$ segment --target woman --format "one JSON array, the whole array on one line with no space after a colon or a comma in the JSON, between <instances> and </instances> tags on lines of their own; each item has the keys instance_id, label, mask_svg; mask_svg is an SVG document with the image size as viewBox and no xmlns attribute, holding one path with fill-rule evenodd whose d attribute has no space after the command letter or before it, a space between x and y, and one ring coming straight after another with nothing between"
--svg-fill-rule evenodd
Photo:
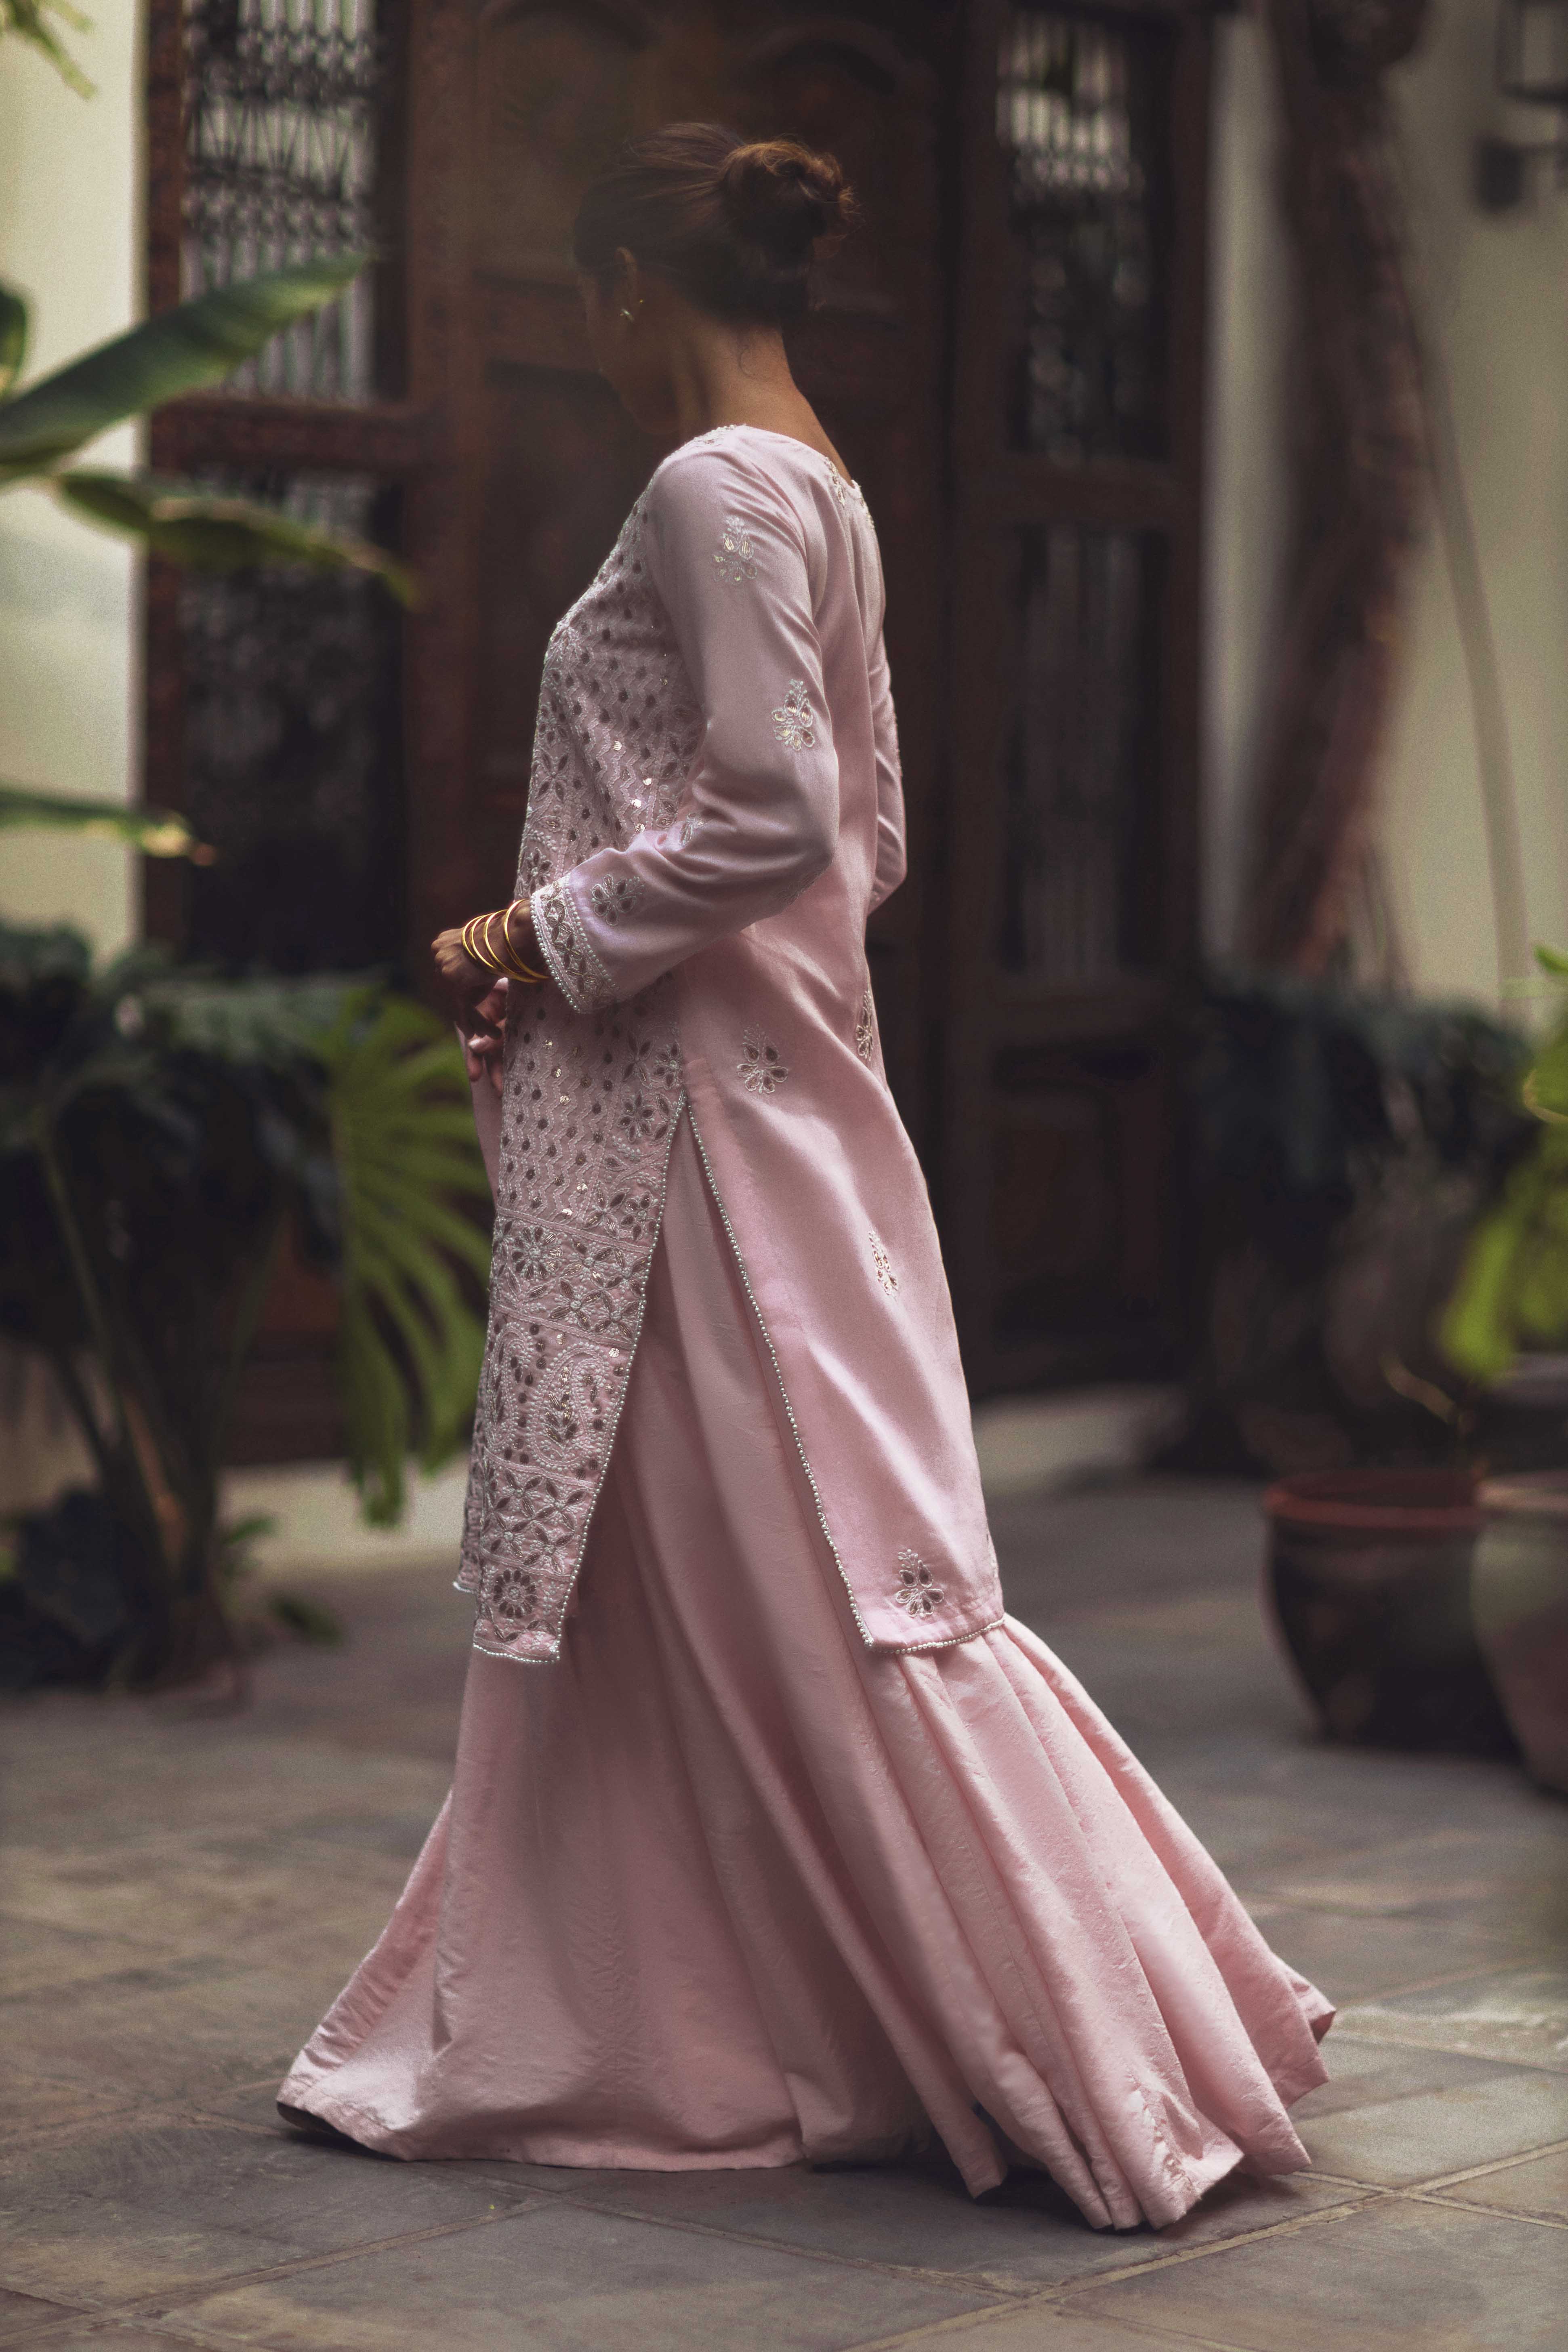
<instances>
[{"instance_id":1,"label":"woman","mask_svg":"<svg viewBox=\"0 0 1568 2352\"><path fill-rule=\"evenodd\" d=\"M1307 2162L1285 2107L1319 2082L1328 2004L1268 1951L1214 1865L1059 1663L1002 1608L943 1273L921 1173L885 1085L864 950L865 918L903 877L902 814L876 535L863 500L788 370L779 328L804 307L812 257L847 226L850 199L830 159L689 124L641 141L584 200L575 245L595 358L639 425L680 444L656 471L595 581L557 625L544 667L518 899L435 942L440 968L475 1014L477 1061L504 1034L492 1294L460 1579L479 1607L453 1790L385 1934L295 2064L281 2104L388 2153L653 2168L758 2166L893 2154L934 2126L975 2194L1019 2162L1048 2169L1096 2227L1172 2222L1243 2158L1278 2173Z\"/></svg>"}]
</instances>

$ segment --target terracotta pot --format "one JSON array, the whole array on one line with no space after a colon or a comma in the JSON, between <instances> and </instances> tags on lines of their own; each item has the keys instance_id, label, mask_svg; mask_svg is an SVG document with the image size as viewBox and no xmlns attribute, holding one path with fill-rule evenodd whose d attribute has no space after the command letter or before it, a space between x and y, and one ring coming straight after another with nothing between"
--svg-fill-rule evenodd
<instances>
[{"instance_id":1,"label":"terracotta pot","mask_svg":"<svg viewBox=\"0 0 1568 2352\"><path fill-rule=\"evenodd\" d=\"M1271 1530L1265 1591L1278 1631L1327 1732L1335 1738L1381 1746L1464 1753L1512 1754L1516 1746L1478 1645L1470 1612L1471 1568L1482 1516L1468 1475L1445 1471L1367 1469L1300 1474L1278 1481L1264 1497Z\"/></svg>"},{"instance_id":2,"label":"terracotta pot","mask_svg":"<svg viewBox=\"0 0 1568 2352\"><path fill-rule=\"evenodd\" d=\"M1533 1779L1549 1789L1568 1793L1568 1471L1515 1475L1483 1483L1478 1496L1486 1517L1474 1561L1471 1599L1475 1629L1508 1717Z\"/></svg>"}]
</instances>

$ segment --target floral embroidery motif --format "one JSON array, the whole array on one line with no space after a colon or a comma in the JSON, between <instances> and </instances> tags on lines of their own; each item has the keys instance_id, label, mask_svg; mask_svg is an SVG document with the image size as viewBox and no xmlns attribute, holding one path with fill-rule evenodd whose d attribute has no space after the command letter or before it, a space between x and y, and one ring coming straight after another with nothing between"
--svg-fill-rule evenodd
<instances>
[{"instance_id":1,"label":"floral embroidery motif","mask_svg":"<svg viewBox=\"0 0 1568 2352\"><path fill-rule=\"evenodd\" d=\"M730 514L723 517L721 535L713 560L721 576L736 583L757 577L755 552L747 527L742 518Z\"/></svg>"},{"instance_id":2,"label":"floral embroidery motif","mask_svg":"<svg viewBox=\"0 0 1568 2352\"><path fill-rule=\"evenodd\" d=\"M771 1096L788 1079L790 1073L779 1049L768 1040L748 1035L743 1042L742 1060L737 1066L743 1086L754 1094Z\"/></svg>"},{"instance_id":3,"label":"floral embroidery motif","mask_svg":"<svg viewBox=\"0 0 1568 2352\"><path fill-rule=\"evenodd\" d=\"M855 1037L856 1050L860 1059L869 1067L873 1065L876 1052L877 1035L874 999L869 982L868 982L861 1000L858 1014Z\"/></svg>"},{"instance_id":4,"label":"floral embroidery motif","mask_svg":"<svg viewBox=\"0 0 1568 2352\"><path fill-rule=\"evenodd\" d=\"M931 1570L916 1552L906 1548L900 1552L898 1581L892 1596L893 1603L915 1621L929 1620L945 1599L944 1589L936 1584Z\"/></svg>"},{"instance_id":5,"label":"floral embroidery motif","mask_svg":"<svg viewBox=\"0 0 1568 2352\"><path fill-rule=\"evenodd\" d=\"M614 926L631 914L645 895L646 885L642 877L635 875L608 877L594 885L590 893L590 902L595 913L609 925Z\"/></svg>"},{"instance_id":6,"label":"floral embroidery motif","mask_svg":"<svg viewBox=\"0 0 1568 2352\"><path fill-rule=\"evenodd\" d=\"M876 1279L886 1293L892 1294L899 1290L899 1280L885 1245L876 1234L872 1233L869 1237Z\"/></svg>"},{"instance_id":7,"label":"floral embroidery motif","mask_svg":"<svg viewBox=\"0 0 1568 2352\"><path fill-rule=\"evenodd\" d=\"M805 680L791 679L784 705L773 709L771 715L776 739L794 753L816 746L815 712L808 698Z\"/></svg>"},{"instance_id":8,"label":"floral embroidery motif","mask_svg":"<svg viewBox=\"0 0 1568 2352\"><path fill-rule=\"evenodd\" d=\"M487 1577L481 1599L486 1612L498 1627L513 1633L532 1629L541 1622L543 1596L540 1577L515 1563L499 1566Z\"/></svg>"},{"instance_id":9,"label":"floral embroidery motif","mask_svg":"<svg viewBox=\"0 0 1568 2352\"><path fill-rule=\"evenodd\" d=\"M866 504L864 494L858 483L847 479L828 459L829 480L835 497L841 509L847 509L851 499L864 509Z\"/></svg>"},{"instance_id":10,"label":"floral embroidery motif","mask_svg":"<svg viewBox=\"0 0 1568 2352\"><path fill-rule=\"evenodd\" d=\"M539 944L552 972L574 1011L583 1013L595 1011L614 1001L614 985L585 935L575 902L561 883L552 881L532 893L531 905Z\"/></svg>"}]
</instances>

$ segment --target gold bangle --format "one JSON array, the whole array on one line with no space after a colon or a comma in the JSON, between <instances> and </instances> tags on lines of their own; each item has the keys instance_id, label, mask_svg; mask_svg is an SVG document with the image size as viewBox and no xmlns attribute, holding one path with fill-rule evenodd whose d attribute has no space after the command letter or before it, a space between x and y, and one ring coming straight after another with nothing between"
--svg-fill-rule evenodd
<instances>
[{"instance_id":1,"label":"gold bangle","mask_svg":"<svg viewBox=\"0 0 1568 2352\"><path fill-rule=\"evenodd\" d=\"M460 934L465 953L472 962L483 969L499 970L492 955L479 944L479 927L484 917L470 918L463 927Z\"/></svg>"},{"instance_id":2,"label":"gold bangle","mask_svg":"<svg viewBox=\"0 0 1568 2352\"><path fill-rule=\"evenodd\" d=\"M501 920L502 952L510 960L507 968L513 975L530 984L542 984L549 978L549 972L528 966L511 942L510 935L510 918L519 907L527 905L527 901L513 899L504 911Z\"/></svg>"}]
</instances>

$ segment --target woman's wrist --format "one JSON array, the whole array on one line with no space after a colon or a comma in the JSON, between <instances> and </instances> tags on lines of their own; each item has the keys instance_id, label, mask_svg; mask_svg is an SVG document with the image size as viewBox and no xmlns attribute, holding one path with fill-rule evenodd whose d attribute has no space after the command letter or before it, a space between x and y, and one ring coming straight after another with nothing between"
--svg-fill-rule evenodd
<instances>
[{"instance_id":1,"label":"woman's wrist","mask_svg":"<svg viewBox=\"0 0 1568 2352\"><path fill-rule=\"evenodd\" d=\"M501 921L501 933L509 961L518 967L519 976L525 976L531 983L542 982L548 976L541 957L529 901L515 898L506 909Z\"/></svg>"}]
</instances>

